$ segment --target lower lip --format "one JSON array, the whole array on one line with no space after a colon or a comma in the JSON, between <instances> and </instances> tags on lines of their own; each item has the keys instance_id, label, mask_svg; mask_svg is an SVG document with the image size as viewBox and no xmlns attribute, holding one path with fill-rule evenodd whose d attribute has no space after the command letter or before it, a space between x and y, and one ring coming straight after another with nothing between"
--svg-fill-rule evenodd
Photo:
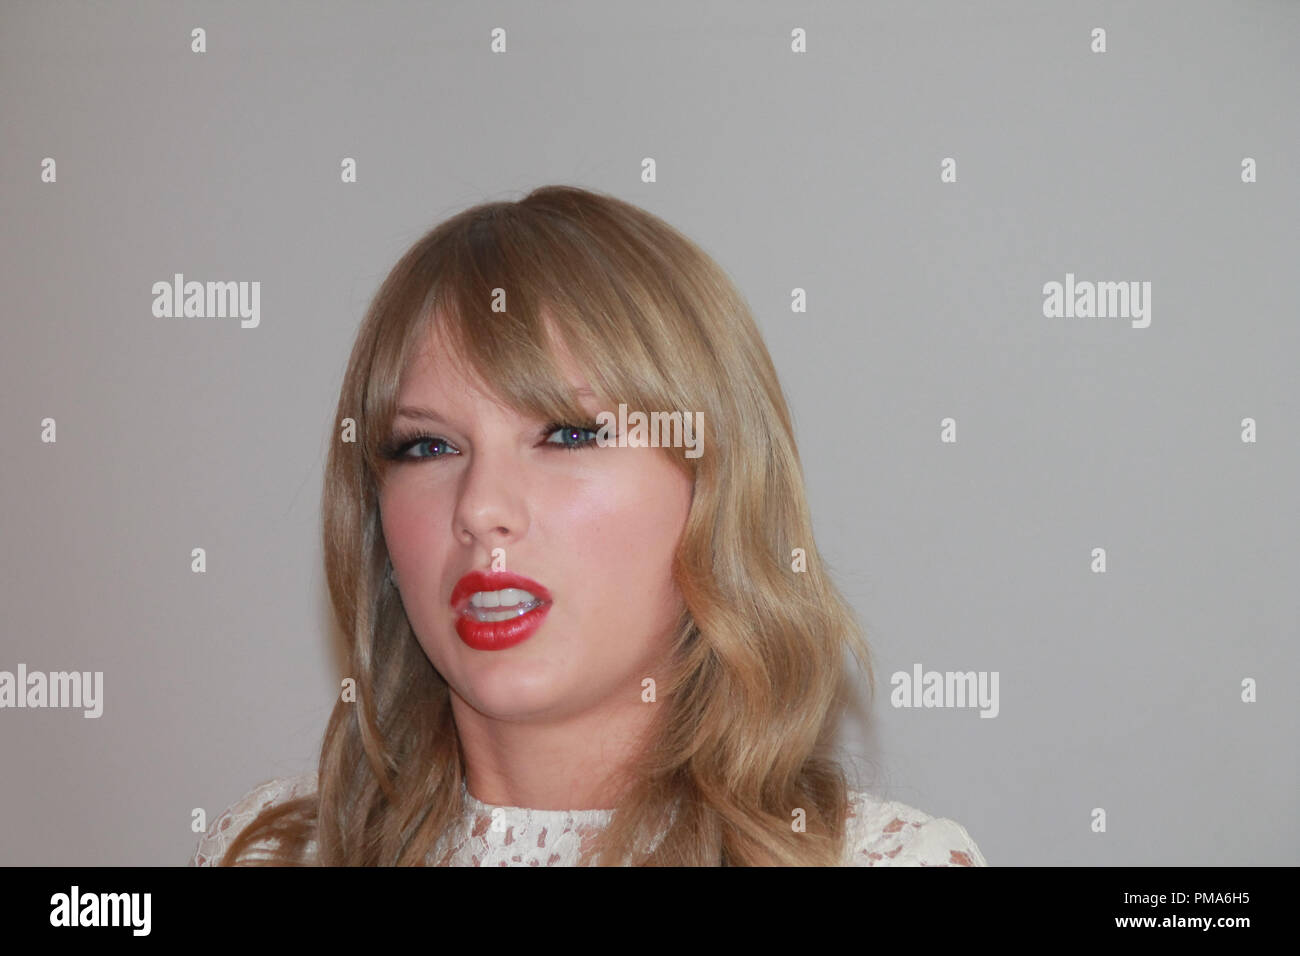
<instances>
[{"instance_id":1,"label":"lower lip","mask_svg":"<svg viewBox=\"0 0 1300 956\"><path fill-rule=\"evenodd\" d=\"M477 621L463 614L457 616L455 627L458 635L465 644L476 650L501 650L517 645L533 635L540 626L551 606L549 601L521 616L504 621L488 622Z\"/></svg>"}]
</instances>

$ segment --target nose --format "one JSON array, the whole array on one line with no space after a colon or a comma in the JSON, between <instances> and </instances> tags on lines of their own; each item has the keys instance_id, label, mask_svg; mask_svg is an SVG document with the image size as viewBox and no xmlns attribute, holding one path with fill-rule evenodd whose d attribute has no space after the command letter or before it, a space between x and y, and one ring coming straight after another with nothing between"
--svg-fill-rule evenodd
<instances>
[{"instance_id":1,"label":"nose","mask_svg":"<svg viewBox=\"0 0 1300 956\"><path fill-rule=\"evenodd\" d=\"M473 453L462 475L455 509L453 514L454 532L458 540L468 545L479 544L489 552L496 547L503 547L518 540L527 532L529 524L522 465L504 450L480 450Z\"/></svg>"}]
</instances>

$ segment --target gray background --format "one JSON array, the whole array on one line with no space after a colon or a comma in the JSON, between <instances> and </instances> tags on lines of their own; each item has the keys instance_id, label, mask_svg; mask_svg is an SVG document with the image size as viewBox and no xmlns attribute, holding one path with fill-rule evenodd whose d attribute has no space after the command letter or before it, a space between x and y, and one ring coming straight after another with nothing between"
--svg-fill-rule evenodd
<instances>
[{"instance_id":1,"label":"gray background","mask_svg":"<svg viewBox=\"0 0 1300 956\"><path fill-rule=\"evenodd\" d=\"M11 864L182 864L193 851L192 808L214 815L265 778L312 768L338 682L318 538L320 480L346 356L369 297L405 247L446 216L485 199L516 199L538 184L571 183L614 193L669 220L716 257L751 302L792 403L821 547L868 629L880 678L870 730L846 729L843 745L875 792L965 824L992 864L1292 864L1297 844L1297 315L1300 4L1288 3L82 3L4 2L0 9L0 216L3 220L0 473L2 670L104 670L104 717L63 710L0 710L0 862ZM1000 672L1001 714L891 708L889 674L912 667ZM152 282L186 278L262 282L262 323L152 317ZM1043 282L1078 279L1152 282L1152 320L1043 318ZM489 30L507 28L508 54L489 53ZM359 183L340 183L342 157L358 159ZM958 444L940 444L939 421L957 419ZM1240 182L1241 157L1258 160L1259 183ZM1109 53L1089 51L1092 27L1107 28ZM58 444L38 440L43 417L58 419ZM208 573L190 573L192 547L208 549ZM208 53L190 53L192 27L207 28ZM1258 444L1240 442L1241 418L1258 420ZM790 53L791 28L808 30L808 53ZM957 159L958 183L939 182L940 160ZM58 160L58 184L39 181L44 156ZM790 312L792 288L808 289L809 312ZM658 160L658 183L640 182L642 157ZM1244 676L1259 681L1258 703L1239 701ZM1107 833L1090 832L1091 808L1107 809ZM1108 549L1107 574L1088 568L1096 546Z\"/></svg>"}]
</instances>

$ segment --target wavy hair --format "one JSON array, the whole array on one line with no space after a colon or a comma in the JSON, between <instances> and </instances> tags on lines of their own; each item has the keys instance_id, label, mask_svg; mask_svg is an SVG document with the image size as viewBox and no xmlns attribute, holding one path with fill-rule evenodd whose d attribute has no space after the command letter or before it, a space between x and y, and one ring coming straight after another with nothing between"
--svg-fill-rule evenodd
<instances>
[{"instance_id":1,"label":"wavy hair","mask_svg":"<svg viewBox=\"0 0 1300 956\"><path fill-rule=\"evenodd\" d=\"M459 354L507 406L545 421L588 419L554 359L557 337L601 396L630 408L697 409L710 424L710 442L702 457L686 458L682 448L661 449L693 479L693 498L672 566L684 607L672 645L669 671L658 681L655 722L611 817L579 862L606 865L836 865L843 859L849 793L844 771L831 754L831 734L845 701L848 649L873 681L868 643L852 610L830 579L817 552L790 415L777 375L747 303L715 260L665 221L616 197L570 186L546 186L518 201L477 204L437 225L407 251L382 283L361 325L342 384L322 495L324 564L333 608L346 639L357 700L336 702L322 743L315 793L266 809L235 838L222 863L406 865L446 861L440 842L464 814L464 758L453 719L449 687L418 643L397 591L385 578L390 565L380 523L378 496L387 465L381 450L393 422L403 374L437 322ZM507 290L508 312L491 311L495 289ZM793 571L793 549L803 549L807 572ZM791 819L802 808L807 830L797 833ZM349 419L355 423L355 440L342 439ZM253 852L268 837L276 849Z\"/></svg>"}]
</instances>

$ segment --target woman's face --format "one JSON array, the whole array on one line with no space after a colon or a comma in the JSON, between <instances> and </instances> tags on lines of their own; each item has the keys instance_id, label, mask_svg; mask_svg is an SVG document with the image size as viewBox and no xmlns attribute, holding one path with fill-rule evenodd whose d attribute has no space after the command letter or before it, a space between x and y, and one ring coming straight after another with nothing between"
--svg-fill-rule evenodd
<instances>
[{"instance_id":1,"label":"woman's face","mask_svg":"<svg viewBox=\"0 0 1300 956\"><path fill-rule=\"evenodd\" d=\"M458 698L484 717L510 721L548 719L649 706L641 701L642 679L659 675L682 604L671 578L671 562L691 504L691 479L667 460L662 449L590 445L570 450L595 433L554 430L499 404L460 373L463 361L444 350L437 333L409 369L399 393L399 409L427 409L433 421L399 413L393 430L431 438L404 449L401 462L391 463L380 493L383 532L406 612L422 648ZM497 565L540 584L550 594L550 605L519 620L540 618L540 625L522 641L491 650L493 626L469 625L452 605L453 590L470 570L491 570L497 548ZM587 386L570 362L562 363L575 390ZM593 420L600 409L593 395L578 395Z\"/></svg>"}]
</instances>

